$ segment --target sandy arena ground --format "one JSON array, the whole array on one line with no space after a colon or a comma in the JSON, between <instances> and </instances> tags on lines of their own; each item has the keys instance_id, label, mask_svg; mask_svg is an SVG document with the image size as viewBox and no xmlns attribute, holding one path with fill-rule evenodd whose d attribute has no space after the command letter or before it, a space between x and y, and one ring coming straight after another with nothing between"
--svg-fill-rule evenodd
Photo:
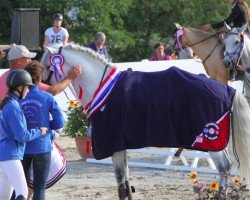
<instances>
[{"instance_id":1,"label":"sandy arena ground","mask_svg":"<svg viewBox=\"0 0 250 200\"><path fill-rule=\"evenodd\" d=\"M63 136L57 140L57 142L66 154L68 162L68 171L61 180L52 187L46 191L46 199L51 200L102 200L114 200L118 199L117 194L116 183L112 165L107 165L86 163L81 161L76 149L74 140L65 136ZM188 175L189 172L162 170L130 167L130 183L135 187L136 191L134 194L134 200L165 200L169 199L173 200L189 200L194 199L194 195ZM199 174L199 179L203 181L210 182L218 179L218 175L204 174Z\"/></svg>"}]
</instances>

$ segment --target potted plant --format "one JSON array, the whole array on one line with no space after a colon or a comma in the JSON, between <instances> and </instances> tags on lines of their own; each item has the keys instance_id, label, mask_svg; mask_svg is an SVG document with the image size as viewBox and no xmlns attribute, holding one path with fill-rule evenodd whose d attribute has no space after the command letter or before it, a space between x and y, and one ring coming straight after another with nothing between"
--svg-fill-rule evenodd
<instances>
[{"instance_id":1,"label":"potted plant","mask_svg":"<svg viewBox=\"0 0 250 200\"><path fill-rule=\"evenodd\" d=\"M68 118L64 130L67 135L75 139L77 149L79 154L84 161L88 158L93 158L92 146L92 142L91 138L88 133L88 122L86 116L84 112L83 106L79 105L76 100L70 100L70 105L67 110L67 114Z\"/></svg>"}]
</instances>

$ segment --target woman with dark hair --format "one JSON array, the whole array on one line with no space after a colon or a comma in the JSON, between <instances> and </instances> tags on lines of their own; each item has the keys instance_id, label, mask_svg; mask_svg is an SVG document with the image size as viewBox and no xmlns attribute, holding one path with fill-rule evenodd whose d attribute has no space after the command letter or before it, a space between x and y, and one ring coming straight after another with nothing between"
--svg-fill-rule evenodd
<instances>
[{"instance_id":1,"label":"woman with dark hair","mask_svg":"<svg viewBox=\"0 0 250 200\"><path fill-rule=\"evenodd\" d=\"M21 161L23 158L26 142L33 140L37 138L46 135L47 129L44 125L39 126L40 128L35 127L29 130L27 129L26 120L22 110L19 105L19 101L24 98L25 98L29 91L29 86L33 85L31 77L27 71L23 70L14 70L9 73L6 82L6 84L9 89L7 95L0 104L0 167L3 173L4 184L1 185L1 187L9 187L9 192L8 197L0 195L0 199L10 199L12 193L13 187L16 192L16 199L21 200L25 200L28 194L28 190L24 173Z\"/></svg>"},{"instance_id":2,"label":"woman with dark hair","mask_svg":"<svg viewBox=\"0 0 250 200\"><path fill-rule=\"evenodd\" d=\"M27 121L27 126L29 130L37 126L46 125L48 128L46 136L42 137L41 136L32 141L27 142L25 150L24 158L22 162L26 178L26 180L30 180L30 168L32 163L33 171L33 192L34 190L33 199L36 200L44 200L45 198L46 181L49 174L51 160L52 142L53 135L52 130L59 132L64 126L64 119L61 111L58 105L52 95L39 89L38 86L41 82L43 74L44 69L42 65L37 61L32 61L24 68L31 75L32 81L34 85L30 87L30 92L20 103L21 106Z\"/></svg>"},{"instance_id":3,"label":"woman with dark hair","mask_svg":"<svg viewBox=\"0 0 250 200\"><path fill-rule=\"evenodd\" d=\"M250 13L249 8L247 4L244 0L228 0L228 1L232 6L232 10L230 14L227 18L222 21L212 24L206 24L200 27L203 29L207 31L211 29L212 28L216 29L221 28L224 26L224 22L226 22L229 26L232 22L233 23L233 27L241 27L248 23L248 21L250 18ZM249 30L246 31L249 32Z\"/></svg>"},{"instance_id":4,"label":"woman with dark hair","mask_svg":"<svg viewBox=\"0 0 250 200\"><path fill-rule=\"evenodd\" d=\"M161 43L156 43L154 47L155 51L154 55L148 60L151 61L156 61L167 60L171 60L171 57L167 55L165 55L164 50L164 45Z\"/></svg>"}]
</instances>

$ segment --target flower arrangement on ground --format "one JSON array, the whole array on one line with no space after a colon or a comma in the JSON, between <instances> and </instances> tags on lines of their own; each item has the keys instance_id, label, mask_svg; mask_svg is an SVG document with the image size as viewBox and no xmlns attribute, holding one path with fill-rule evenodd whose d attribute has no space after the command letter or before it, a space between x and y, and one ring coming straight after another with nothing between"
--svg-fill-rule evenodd
<instances>
[{"instance_id":1,"label":"flower arrangement on ground","mask_svg":"<svg viewBox=\"0 0 250 200\"><path fill-rule=\"evenodd\" d=\"M191 181L193 185L193 190L196 195L196 200L207 200L211 199L216 200L243 200L247 199L246 196L247 188L246 190L246 185L242 185L238 177L233 177L232 179L232 183L229 184L227 190L227 197L221 197L219 194L219 187L220 187L218 182L212 182L209 184L205 183L204 181L200 181L197 179L198 175L197 171L192 171L189 175Z\"/></svg>"},{"instance_id":2,"label":"flower arrangement on ground","mask_svg":"<svg viewBox=\"0 0 250 200\"><path fill-rule=\"evenodd\" d=\"M67 135L73 138L77 137L78 136L88 136L88 122L86 116L85 112L84 114L84 109L82 105L79 105L77 101L75 100L70 100L69 104L70 104L67 110L67 114L68 118L64 130Z\"/></svg>"}]
</instances>

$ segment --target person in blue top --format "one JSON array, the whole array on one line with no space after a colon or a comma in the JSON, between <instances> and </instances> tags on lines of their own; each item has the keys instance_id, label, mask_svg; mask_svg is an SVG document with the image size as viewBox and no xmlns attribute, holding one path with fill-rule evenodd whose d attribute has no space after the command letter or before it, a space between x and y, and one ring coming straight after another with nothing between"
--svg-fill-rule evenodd
<instances>
[{"instance_id":1,"label":"person in blue top","mask_svg":"<svg viewBox=\"0 0 250 200\"><path fill-rule=\"evenodd\" d=\"M28 129L30 130L38 126L44 125L48 128L46 136L41 136L31 141L27 142L23 161L22 161L26 178L26 180L30 180L30 169L32 163L33 165L33 189L34 193L33 196L33 200L44 200L45 198L46 181L49 173L51 159L52 143L52 129L57 131L63 128L65 121L63 117L62 113L57 103L52 95L39 89L38 86L42 79L44 69L41 64L37 61L32 61L24 68L32 76L32 82L36 85L30 87L30 92L20 103L22 109L26 118L27 122Z\"/></svg>"},{"instance_id":2,"label":"person in blue top","mask_svg":"<svg viewBox=\"0 0 250 200\"><path fill-rule=\"evenodd\" d=\"M34 128L29 130L27 128L26 120L22 110L19 104L19 100L24 99L29 91L30 85L33 85L31 77L29 73L24 70L19 69L11 71L7 77L6 84L9 89L7 94L0 104L0 167L2 171L5 178L6 187L11 187L9 195L10 195L7 199L11 198L12 190L14 188L16 192L16 199L21 200L26 200L28 193L28 189L21 161L23 158L26 142L33 140L41 136L44 137L46 134L47 129L47 125L42 123L38 126L34 126Z\"/></svg>"},{"instance_id":3,"label":"person in blue top","mask_svg":"<svg viewBox=\"0 0 250 200\"><path fill-rule=\"evenodd\" d=\"M95 51L105 58L108 59L110 59L108 55L108 52L106 46L105 47L106 35L102 32L97 32L95 36L93 41L89 43L86 47L87 47Z\"/></svg>"}]
</instances>

